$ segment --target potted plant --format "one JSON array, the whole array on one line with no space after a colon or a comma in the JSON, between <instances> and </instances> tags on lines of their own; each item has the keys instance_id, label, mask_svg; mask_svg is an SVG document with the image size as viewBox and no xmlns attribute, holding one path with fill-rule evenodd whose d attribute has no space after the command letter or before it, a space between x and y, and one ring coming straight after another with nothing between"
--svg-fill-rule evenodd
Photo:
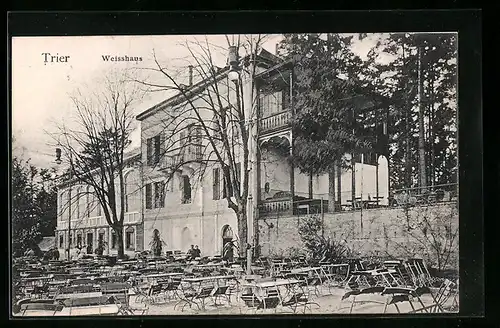
<instances>
[{"instance_id":1,"label":"potted plant","mask_svg":"<svg viewBox=\"0 0 500 328\"><path fill-rule=\"evenodd\" d=\"M230 241L225 243L223 247L223 259L228 261L229 262L233 262L234 254L235 249L238 254L239 250L239 247L237 241L238 240L232 240Z\"/></svg>"},{"instance_id":2,"label":"potted plant","mask_svg":"<svg viewBox=\"0 0 500 328\"><path fill-rule=\"evenodd\" d=\"M161 239L159 231L156 228L153 233L153 237L150 243L148 244L150 245L153 256L157 257L161 256L162 252L163 245L166 245L166 243Z\"/></svg>"},{"instance_id":3,"label":"potted plant","mask_svg":"<svg viewBox=\"0 0 500 328\"><path fill-rule=\"evenodd\" d=\"M95 254L99 256L102 256L104 252L104 250L108 243L102 239L99 239L98 241L98 245L96 249L95 250Z\"/></svg>"}]
</instances>

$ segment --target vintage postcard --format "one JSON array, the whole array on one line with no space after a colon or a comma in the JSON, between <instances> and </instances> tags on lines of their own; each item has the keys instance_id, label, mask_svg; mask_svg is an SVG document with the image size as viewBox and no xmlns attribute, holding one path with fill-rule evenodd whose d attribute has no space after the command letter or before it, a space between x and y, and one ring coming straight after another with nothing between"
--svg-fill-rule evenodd
<instances>
[{"instance_id":1,"label":"vintage postcard","mask_svg":"<svg viewBox=\"0 0 500 328\"><path fill-rule=\"evenodd\" d=\"M321 34L180 35L12 37L12 188L11 251L13 258L11 303L13 317L52 316L218 315L458 313L460 301L458 267L459 249L457 111L458 33L412 33L395 31L391 33Z\"/></svg>"}]
</instances>

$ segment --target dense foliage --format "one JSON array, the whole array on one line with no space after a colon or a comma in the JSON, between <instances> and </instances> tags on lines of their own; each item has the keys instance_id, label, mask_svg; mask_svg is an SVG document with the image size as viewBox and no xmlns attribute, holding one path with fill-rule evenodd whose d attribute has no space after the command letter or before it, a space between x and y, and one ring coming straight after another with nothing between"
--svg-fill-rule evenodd
<instances>
[{"instance_id":1,"label":"dense foliage","mask_svg":"<svg viewBox=\"0 0 500 328\"><path fill-rule=\"evenodd\" d=\"M14 157L12 161L12 201L11 214L12 252L14 256L22 256L27 249L32 249L40 255L37 245L44 236L53 236L55 231L57 214L57 192L54 182L55 172L51 170L37 168L21 158Z\"/></svg>"},{"instance_id":2,"label":"dense foliage","mask_svg":"<svg viewBox=\"0 0 500 328\"><path fill-rule=\"evenodd\" d=\"M350 250L341 242L337 241L328 235L326 236L321 232L325 229L320 218L316 216L311 216L306 219L301 221L299 228L299 233L302 241L309 254L309 257L313 260L322 261L336 261L344 259L349 256Z\"/></svg>"},{"instance_id":3,"label":"dense foliage","mask_svg":"<svg viewBox=\"0 0 500 328\"><path fill-rule=\"evenodd\" d=\"M286 35L280 46L280 54L294 62L295 85L294 106L297 113L293 122L294 131L295 163L305 172L328 172L344 154L371 151L389 156L391 189L420 186L423 180L429 185L457 182L457 108L456 104L457 54L456 34L445 34L384 34L358 35L358 39L373 45L362 60L354 50L355 37L335 34L326 35L312 34L302 34ZM384 134L384 121L387 128Z\"/></svg>"}]
</instances>

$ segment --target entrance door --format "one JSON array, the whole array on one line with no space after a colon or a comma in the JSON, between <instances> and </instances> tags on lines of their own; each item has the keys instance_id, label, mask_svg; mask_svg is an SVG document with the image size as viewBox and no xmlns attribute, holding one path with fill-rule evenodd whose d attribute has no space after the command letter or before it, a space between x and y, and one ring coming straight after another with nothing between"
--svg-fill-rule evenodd
<instances>
[{"instance_id":1,"label":"entrance door","mask_svg":"<svg viewBox=\"0 0 500 328\"><path fill-rule=\"evenodd\" d=\"M87 233L87 252L88 254L90 250L90 253L92 253L93 247L93 233Z\"/></svg>"},{"instance_id":2,"label":"entrance door","mask_svg":"<svg viewBox=\"0 0 500 328\"><path fill-rule=\"evenodd\" d=\"M234 245L232 245L233 241L233 232L230 226L226 224L223 228L222 233L222 254L223 258L232 261L235 252Z\"/></svg>"}]
</instances>

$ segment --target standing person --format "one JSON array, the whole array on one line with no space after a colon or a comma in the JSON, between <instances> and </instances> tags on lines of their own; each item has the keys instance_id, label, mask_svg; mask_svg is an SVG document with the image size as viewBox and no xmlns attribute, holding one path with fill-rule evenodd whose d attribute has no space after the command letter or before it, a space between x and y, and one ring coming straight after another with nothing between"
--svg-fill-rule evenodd
<instances>
[{"instance_id":1,"label":"standing person","mask_svg":"<svg viewBox=\"0 0 500 328\"><path fill-rule=\"evenodd\" d=\"M53 258L58 261L60 257L60 254L58 248L56 248L54 249Z\"/></svg>"},{"instance_id":2,"label":"standing person","mask_svg":"<svg viewBox=\"0 0 500 328\"><path fill-rule=\"evenodd\" d=\"M92 254L92 246L93 245L89 244L86 249L87 254Z\"/></svg>"},{"instance_id":3,"label":"standing person","mask_svg":"<svg viewBox=\"0 0 500 328\"><path fill-rule=\"evenodd\" d=\"M194 252L194 257L196 258L200 258L201 256L201 251L198 246L199 245L195 245Z\"/></svg>"},{"instance_id":4,"label":"standing person","mask_svg":"<svg viewBox=\"0 0 500 328\"><path fill-rule=\"evenodd\" d=\"M194 258L194 254L195 250L194 249L194 245L191 245L191 247L187 252L187 259L190 260Z\"/></svg>"}]
</instances>

